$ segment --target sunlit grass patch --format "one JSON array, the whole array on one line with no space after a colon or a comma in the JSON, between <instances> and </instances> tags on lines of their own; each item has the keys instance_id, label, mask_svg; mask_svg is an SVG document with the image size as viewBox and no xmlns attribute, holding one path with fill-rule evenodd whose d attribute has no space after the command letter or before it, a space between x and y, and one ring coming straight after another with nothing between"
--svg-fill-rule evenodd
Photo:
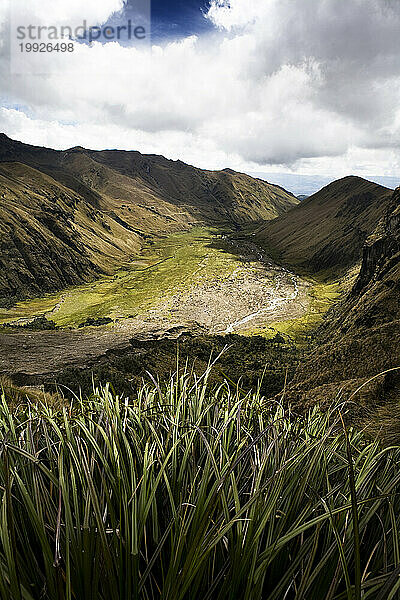
<instances>
[{"instance_id":1,"label":"sunlit grass patch","mask_svg":"<svg viewBox=\"0 0 400 600\"><path fill-rule=\"evenodd\" d=\"M264 335L271 338L278 334L289 337L298 344L302 345L306 343L309 336L322 322L326 314L340 299L342 295L342 291L339 283L322 283L313 281L309 291L308 296L309 302L307 311L303 316L297 319L293 319L277 321L267 325L261 330L253 331L252 334Z\"/></svg>"},{"instance_id":2,"label":"sunlit grass patch","mask_svg":"<svg viewBox=\"0 0 400 600\"><path fill-rule=\"evenodd\" d=\"M60 301L60 306L50 315L58 327L76 327L90 318L109 317L113 319L124 318L144 313L178 291L183 291L198 283L216 276L228 277L237 265L237 258L209 245L216 235L213 229L195 228L191 231L172 235L158 240L143 250L141 266L136 260L132 269L124 269L109 277L104 277L93 283L71 288L59 294L19 303L11 310L0 310L0 322L9 323L21 318L30 318L53 310Z\"/></svg>"},{"instance_id":3,"label":"sunlit grass patch","mask_svg":"<svg viewBox=\"0 0 400 600\"><path fill-rule=\"evenodd\" d=\"M0 323L3 324L14 322L20 319L29 319L35 316L41 316L53 310L54 308L61 299L61 293L50 294L43 297L25 301L18 302L13 308L5 309L0 308Z\"/></svg>"}]
</instances>

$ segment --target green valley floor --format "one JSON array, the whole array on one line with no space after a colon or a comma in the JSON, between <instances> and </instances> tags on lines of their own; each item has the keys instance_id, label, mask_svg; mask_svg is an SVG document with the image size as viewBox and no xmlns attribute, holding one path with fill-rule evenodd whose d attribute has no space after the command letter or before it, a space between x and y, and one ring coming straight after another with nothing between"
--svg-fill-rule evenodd
<instances>
[{"instance_id":1,"label":"green valley floor","mask_svg":"<svg viewBox=\"0 0 400 600\"><path fill-rule=\"evenodd\" d=\"M268 255L251 241L251 236L240 237L210 229L197 228L191 231L157 239L147 246L128 269L121 270L111 277L104 277L92 283L67 289L59 293L20 302L10 309L0 309L0 322L3 326L0 354L0 372L18 372L24 367L24 372L36 374L68 365L83 365L111 350L122 348L133 338L152 339L177 336L184 331L196 333L220 335L230 334L251 335L256 334L271 338L280 333L299 343L304 342L304 336L321 321L324 314L340 296L338 284L323 284L303 278L272 262ZM41 331L30 331L30 324L39 316L55 323L57 330Z\"/></svg>"}]
</instances>

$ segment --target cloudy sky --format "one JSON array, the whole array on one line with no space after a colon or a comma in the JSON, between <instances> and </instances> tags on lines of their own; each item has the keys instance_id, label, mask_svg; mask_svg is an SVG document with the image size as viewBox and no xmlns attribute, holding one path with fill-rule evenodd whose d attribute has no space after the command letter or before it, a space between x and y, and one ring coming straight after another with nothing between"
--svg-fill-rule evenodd
<instances>
[{"instance_id":1,"label":"cloudy sky","mask_svg":"<svg viewBox=\"0 0 400 600\"><path fill-rule=\"evenodd\" d=\"M10 5L13 10L14 24L27 13L27 0L0 0L2 31L0 71L0 130L20 141L62 149L78 145L94 148L120 148L160 154L205 168L232 168L246 171L267 172L322 173L338 177L350 173L400 176L400 0L202 0L152 0L152 44L131 46L119 42L78 44L59 70L42 75L10 73L8 31L10 27ZM30 19L35 23L79 25L84 18L88 23L125 22L133 8L118 0L29 0ZM44 62L53 60L51 55L40 57Z\"/></svg>"}]
</instances>

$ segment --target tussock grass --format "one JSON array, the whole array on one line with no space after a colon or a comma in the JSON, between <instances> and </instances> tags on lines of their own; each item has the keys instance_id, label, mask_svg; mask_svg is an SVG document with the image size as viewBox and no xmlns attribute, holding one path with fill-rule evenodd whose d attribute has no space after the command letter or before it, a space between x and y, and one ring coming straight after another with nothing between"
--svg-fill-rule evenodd
<instances>
[{"instance_id":1,"label":"tussock grass","mask_svg":"<svg viewBox=\"0 0 400 600\"><path fill-rule=\"evenodd\" d=\"M65 400L57 393L50 393L45 391L39 387L22 387L15 384L9 377L2 375L0 378L0 394L2 393L11 407L15 407L21 404L26 404L27 402L30 404L35 403L44 404L47 406L52 406L53 408L60 409L66 404ZM0 427L3 425L0 421Z\"/></svg>"},{"instance_id":2,"label":"tussock grass","mask_svg":"<svg viewBox=\"0 0 400 600\"><path fill-rule=\"evenodd\" d=\"M378 408L370 417L366 419L365 428L371 436L379 438L385 446L394 445L400 445L400 404L398 399L396 402L391 402Z\"/></svg>"},{"instance_id":3,"label":"tussock grass","mask_svg":"<svg viewBox=\"0 0 400 600\"><path fill-rule=\"evenodd\" d=\"M359 431L344 429L339 408L323 413L316 409L299 419L277 403L266 404L258 392L246 395L226 384L211 388L207 383L209 371L199 380L187 374L171 378L169 384L144 384L132 400L117 397L108 386L97 390L90 399L76 399L71 407L60 410L42 403L21 404L11 412L4 392L0 406L0 598L18 600L60 599L111 600L117 599L220 600L335 600L358 599L389 600L398 597L400 565L399 532L400 518L400 447L383 449Z\"/></svg>"}]
</instances>

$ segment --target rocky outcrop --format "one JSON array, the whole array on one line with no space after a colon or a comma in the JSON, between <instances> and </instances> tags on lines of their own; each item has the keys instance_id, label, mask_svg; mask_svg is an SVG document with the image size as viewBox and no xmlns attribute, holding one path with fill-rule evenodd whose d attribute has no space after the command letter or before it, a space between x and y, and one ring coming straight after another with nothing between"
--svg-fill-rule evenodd
<instances>
[{"instance_id":1,"label":"rocky outcrop","mask_svg":"<svg viewBox=\"0 0 400 600\"><path fill-rule=\"evenodd\" d=\"M377 229L364 246L362 263L360 273L353 290L355 296L362 294L373 280L378 281L384 278L386 273L391 269L398 260L398 254L400 251L400 188L397 188L393 196L393 202L387 214L379 225Z\"/></svg>"},{"instance_id":2,"label":"rocky outcrop","mask_svg":"<svg viewBox=\"0 0 400 600\"><path fill-rule=\"evenodd\" d=\"M389 209L365 244L360 272L352 290L342 304L327 316L326 321L319 333L319 343L306 361L300 366L288 395L294 403L308 404L316 401L330 403L340 394L346 398L367 381L383 372L400 366L400 188L393 195ZM379 404L400 398L400 373L391 372L377 378L356 395L355 401L359 405Z\"/></svg>"}]
</instances>

